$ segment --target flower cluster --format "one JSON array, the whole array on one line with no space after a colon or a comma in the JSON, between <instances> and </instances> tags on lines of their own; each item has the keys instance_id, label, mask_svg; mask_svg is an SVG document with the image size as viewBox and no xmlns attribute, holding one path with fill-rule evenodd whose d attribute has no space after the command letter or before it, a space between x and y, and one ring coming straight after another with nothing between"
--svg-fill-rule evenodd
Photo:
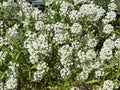
<instances>
[{"instance_id":1,"label":"flower cluster","mask_svg":"<svg viewBox=\"0 0 120 90\"><path fill-rule=\"evenodd\" d=\"M0 90L17 90L19 87L21 90L26 89L37 89L37 84L39 89L42 90L46 89L50 86L56 86L56 82L58 86L60 82L67 82L66 86L67 88L68 82L75 81L70 84L70 88L65 90L82 90L88 90L84 87L81 86L84 85L88 86L91 90L95 87L104 90L114 90L116 84L119 86L117 79L119 80L119 67L120 61L119 63L120 55L120 40L119 31L115 28L113 23L116 19L116 13L113 11L116 9L116 5L113 0L108 0L107 9L97 4L96 4L94 0L45 0L45 5L46 7L44 12L34 7L29 3L24 0L19 0L18 3L13 3L13 1L0 3L0 15L0 76ZM111 78L111 74L112 76L114 71L115 73L115 76ZM91 84L90 87L85 83ZM14 10L13 14L12 15L11 10ZM76 87L71 87L72 86L78 86ZM60 90L64 90L63 88Z\"/></svg>"}]
</instances>

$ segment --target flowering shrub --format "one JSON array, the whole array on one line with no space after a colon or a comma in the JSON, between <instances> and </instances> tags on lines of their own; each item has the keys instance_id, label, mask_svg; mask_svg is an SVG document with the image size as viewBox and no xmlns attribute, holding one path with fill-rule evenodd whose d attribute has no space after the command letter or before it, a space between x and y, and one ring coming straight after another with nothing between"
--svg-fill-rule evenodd
<instances>
[{"instance_id":1,"label":"flowering shrub","mask_svg":"<svg viewBox=\"0 0 120 90\"><path fill-rule=\"evenodd\" d=\"M119 78L120 80L120 31L115 28L114 25L116 18L116 13L113 11L116 9L116 5L113 0L107 0L107 7L103 7L98 4L93 0L45 0L45 5L46 7L44 11L39 10L23 0L19 0L16 4L11 0L10 2L6 2L0 3L0 64L0 90L46 90L48 89L53 90L53 89L58 90L119 90L120 83Z\"/></svg>"}]
</instances>

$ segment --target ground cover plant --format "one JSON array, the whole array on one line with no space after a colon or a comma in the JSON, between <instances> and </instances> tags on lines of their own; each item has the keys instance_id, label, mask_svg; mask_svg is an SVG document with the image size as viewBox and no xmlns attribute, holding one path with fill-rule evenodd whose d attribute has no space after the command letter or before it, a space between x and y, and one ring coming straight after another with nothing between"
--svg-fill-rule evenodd
<instances>
[{"instance_id":1,"label":"ground cover plant","mask_svg":"<svg viewBox=\"0 0 120 90\"><path fill-rule=\"evenodd\" d=\"M9 1L0 3L0 90L119 90L120 84L120 33L118 25L119 21L117 21L116 16L116 5L113 0L104 0L104 6L94 0L44 0L45 6L45 10L43 11L39 10L31 5L27 2L23 0L20 0L15 3L11 0Z\"/></svg>"}]
</instances>

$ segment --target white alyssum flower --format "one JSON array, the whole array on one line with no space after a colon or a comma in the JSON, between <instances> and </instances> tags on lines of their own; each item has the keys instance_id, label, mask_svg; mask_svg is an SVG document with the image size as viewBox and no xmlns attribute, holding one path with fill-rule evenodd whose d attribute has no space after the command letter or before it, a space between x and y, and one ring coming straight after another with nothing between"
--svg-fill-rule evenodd
<instances>
[{"instance_id":1,"label":"white alyssum flower","mask_svg":"<svg viewBox=\"0 0 120 90\"><path fill-rule=\"evenodd\" d=\"M58 51L58 55L60 56L60 61L62 65L67 66L71 66L69 65L73 64L72 59L71 61L72 56L72 52L73 48L68 45L66 45L62 46Z\"/></svg>"},{"instance_id":2,"label":"white alyssum flower","mask_svg":"<svg viewBox=\"0 0 120 90\"><path fill-rule=\"evenodd\" d=\"M95 71L95 75L97 79L98 78L104 75L104 70L102 69L98 69L100 70Z\"/></svg>"},{"instance_id":3,"label":"white alyssum flower","mask_svg":"<svg viewBox=\"0 0 120 90\"><path fill-rule=\"evenodd\" d=\"M10 3L8 2L3 1L2 6L6 7L10 5Z\"/></svg>"},{"instance_id":4,"label":"white alyssum flower","mask_svg":"<svg viewBox=\"0 0 120 90\"><path fill-rule=\"evenodd\" d=\"M62 44L69 40L69 35L67 31L65 30L67 27L68 26L63 23L59 22L58 22L54 24L53 27L54 32L53 41L54 42L57 44Z\"/></svg>"},{"instance_id":5,"label":"white alyssum flower","mask_svg":"<svg viewBox=\"0 0 120 90\"><path fill-rule=\"evenodd\" d=\"M43 55L47 56L50 54L48 54L51 50L51 48L49 47L51 47L48 43L48 38L46 34L41 34L37 36L36 33L34 33L32 34L31 32L27 32L26 35L28 37L25 41L24 43L24 47L27 48L30 55L29 59L30 57L30 61L33 65L34 64L38 62L38 54L42 55L43 57Z\"/></svg>"},{"instance_id":6,"label":"white alyssum flower","mask_svg":"<svg viewBox=\"0 0 120 90\"><path fill-rule=\"evenodd\" d=\"M56 1L54 0L49 0L45 1L45 6L49 6L50 5L54 2Z\"/></svg>"},{"instance_id":7,"label":"white alyssum flower","mask_svg":"<svg viewBox=\"0 0 120 90\"><path fill-rule=\"evenodd\" d=\"M77 54L78 58L79 58L81 63L82 63L88 60L86 58L85 52L84 52L80 50L79 50Z\"/></svg>"},{"instance_id":8,"label":"white alyssum flower","mask_svg":"<svg viewBox=\"0 0 120 90\"><path fill-rule=\"evenodd\" d=\"M71 87L71 89L69 90L81 90L77 87Z\"/></svg>"},{"instance_id":9,"label":"white alyssum flower","mask_svg":"<svg viewBox=\"0 0 120 90\"><path fill-rule=\"evenodd\" d=\"M82 44L78 41L76 40L72 42L71 44L72 48L75 48L73 49L78 51L80 49L81 45Z\"/></svg>"},{"instance_id":10,"label":"white alyssum flower","mask_svg":"<svg viewBox=\"0 0 120 90\"><path fill-rule=\"evenodd\" d=\"M77 75L77 80L82 80L83 81L87 79L88 79L89 72L85 71L83 71Z\"/></svg>"},{"instance_id":11,"label":"white alyssum flower","mask_svg":"<svg viewBox=\"0 0 120 90\"><path fill-rule=\"evenodd\" d=\"M21 17L22 17L23 14L21 10L16 14Z\"/></svg>"},{"instance_id":12,"label":"white alyssum flower","mask_svg":"<svg viewBox=\"0 0 120 90\"><path fill-rule=\"evenodd\" d=\"M9 64L8 69L6 72L7 77L10 78L16 78L17 80L18 74L18 70L19 64L18 64L14 62L11 61L9 62L10 66Z\"/></svg>"},{"instance_id":13,"label":"white alyssum flower","mask_svg":"<svg viewBox=\"0 0 120 90\"><path fill-rule=\"evenodd\" d=\"M31 53L31 51L29 51L30 49L28 51L32 54L29 56L30 61L32 64L38 63L38 56L37 53L34 53L34 51ZM33 50L33 49L32 50Z\"/></svg>"},{"instance_id":14,"label":"white alyssum flower","mask_svg":"<svg viewBox=\"0 0 120 90\"><path fill-rule=\"evenodd\" d=\"M88 46L92 48L94 48L97 44L97 40L94 38L90 38L87 43Z\"/></svg>"},{"instance_id":15,"label":"white alyssum flower","mask_svg":"<svg viewBox=\"0 0 120 90\"><path fill-rule=\"evenodd\" d=\"M66 43L67 40L69 40L69 36L68 32L64 32L62 33L56 33L53 38L53 41L57 44L61 44Z\"/></svg>"},{"instance_id":16,"label":"white alyssum flower","mask_svg":"<svg viewBox=\"0 0 120 90\"><path fill-rule=\"evenodd\" d=\"M0 37L0 47L4 45L4 38L2 37Z\"/></svg>"},{"instance_id":17,"label":"white alyssum flower","mask_svg":"<svg viewBox=\"0 0 120 90\"><path fill-rule=\"evenodd\" d=\"M60 71L60 74L63 79L69 78L69 77L71 73L72 72L68 69L70 68L64 67L66 68L62 68Z\"/></svg>"},{"instance_id":18,"label":"white alyssum flower","mask_svg":"<svg viewBox=\"0 0 120 90\"><path fill-rule=\"evenodd\" d=\"M0 90L4 90L4 83L2 82L0 82Z\"/></svg>"},{"instance_id":19,"label":"white alyssum flower","mask_svg":"<svg viewBox=\"0 0 120 90\"><path fill-rule=\"evenodd\" d=\"M38 71L34 72L34 73L33 77L36 82L38 82L42 80L43 76L43 72L39 71Z\"/></svg>"},{"instance_id":20,"label":"white alyssum flower","mask_svg":"<svg viewBox=\"0 0 120 90\"><path fill-rule=\"evenodd\" d=\"M110 22L115 20L116 18L116 13L113 11L109 11L108 13L107 11L105 18L102 20L103 24L107 24L110 23Z\"/></svg>"},{"instance_id":21,"label":"white alyssum flower","mask_svg":"<svg viewBox=\"0 0 120 90\"><path fill-rule=\"evenodd\" d=\"M96 52L92 49L91 49L87 51L86 54L86 59L89 60L94 60L96 57Z\"/></svg>"},{"instance_id":22,"label":"white alyssum flower","mask_svg":"<svg viewBox=\"0 0 120 90\"><path fill-rule=\"evenodd\" d=\"M104 81L104 82L102 90L114 90L114 84L112 80L108 80Z\"/></svg>"},{"instance_id":23,"label":"white alyssum flower","mask_svg":"<svg viewBox=\"0 0 120 90\"><path fill-rule=\"evenodd\" d=\"M17 24L16 24L11 28L9 28L8 33L8 34L11 38L14 37L15 38L18 34L18 33L17 29L19 28Z\"/></svg>"},{"instance_id":24,"label":"white alyssum flower","mask_svg":"<svg viewBox=\"0 0 120 90\"><path fill-rule=\"evenodd\" d=\"M68 8L73 7L72 4L68 3L70 2L62 1L61 6L60 4L60 9L59 14L62 16L66 16L68 13Z\"/></svg>"},{"instance_id":25,"label":"white alyssum flower","mask_svg":"<svg viewBox=\"0 0 120 90\"><path fill-rule=\"evenodd\" d=\"M103 60L110 60L112 57L112 49L111 49L107 47L103 48L102 48L100 52L100 59Z\"/></svg>"},{"instance_id":26,"label":"white alyssum flower","mask_svg":"<svg viewBox=\"0 0 120 90\"><path fill-rule=\"evenodd\" d=\"M35 28L37 31L42 30L44 30L44 23L41 21L37 21L35 24Z\"/></svg>"},{"instance_id":27,"label":"white alyssum flower","mask_svg":"<svg viewBox=\"0 0 120 90\"><path fill-rule=\"evenodd\" d=\"M115 47L118 49L120 49L120 38L119 38L115 40Z\"/></svg>"},{"instance_id":28,"label":"white alyssum flower","mask_svg":"<svg viewBox=\"0 0 120 90\"><path fill-rule=\"evenodd\" d=\"M80 34L82 29L82 25L81 25L78 23L74 23L71 27L71 32L76 34Z\"/></svg>"},{"instance_id":29,"label":"white alyssum flower","mask_svg":"<svg viewBox=\"0 0 120 90\"><path fill-rule=\"evenodd\" d=\"M104 64L103 61L102 61L98 59L99 60L94 61L96 62L91 62L90 65L91 68L94 69L99 69L101 65L102 66Z\"/></svg>"},{"instance_id":30,"label":"white alyssum flower","mask_svg":"<svg viewBox=\"0 0 120 90\"><path fill-rule=\"evenodd\" d=\"M103 32L107 34L110 34L114 29L114 27L110 24L106 24L103 28Z\"/></svg>"},{"instance_id":31,"label":"white alyssum flower","mask_svg":"<svg viewBox=\"0 0 120 90\"><path fill-rule=\"evenodd\" d=\"M36 68L39 72L40 71L44 73L48 71L47 63L46 62L42 62L42 61L38 63Z\"/></svg>"},{"instance_id":32,"label":"white alyssum flower","mask_svg":"<svg viewBox=\"0 0 120 90\"><path fill-rule=\"evenodd\" d=\"M116 10L117 6L113 1L112 4L111 2L108 6L108 9L112 11L113 9L113 11Z\"/></svg>"},{"instance_id":33,"label":"white alyssum flower","mask_svg":"<svg viewBox=\"0 0 120 90\"><path fill-rule=\"evenodd\" d=\"M105 39L107 40L103 43L103 47L107 47L113 49L115 45L114 46L114 41L110 39Z\"/></svg>"},{"instance_id":34,"label":"white alyssum flower","mask_svg":"<svg viewBox=\"0 0 120 90\"><path fill-rule=\"evenodd\" d=\"M77 12L77 10L74 10L70 11L70 12L69 16L71 21L74 22L79 20L78 10Z\"/></svg>"},{"instance_id":35,"label":"white alyssum flower","mask_svg":"<svg viewBox=\"0 0 120 90\"><path fill-rule=\"evenodd\" d=\"M8 78L8 80L6 82L6 87L7 89L11 89L16 90L18 84L18 80L16 78L12 77Z\"/></svg>"},{"instance_id":36,"label":"white alyssum flower","mask_svg":"<svg viewBox=\"0 0 120 90\"><path fill-rule=\"evenodd\" d=\"M79 11L80 19L82 17L83 19L86 15L88 17L87 20L91 21L95 21L100 19L102 15L103 16L105 12L105 10L101 7L97 6L93 3L89 3L91 4L84 4L80 7Z\"/></svg>"},{"instance_id":37,"label":"white alyssum flower","mask_svg":"<svg viewBox=\"0 0 120 90\"><path fill-rule=\"evenodd\" d=\"M42 13L42 11L37 8L33 8L32 12L31 10L32 15L31 13L32 18L36 19L34 20L39 20L46 15Z\"/></svg>"}]
</instances>

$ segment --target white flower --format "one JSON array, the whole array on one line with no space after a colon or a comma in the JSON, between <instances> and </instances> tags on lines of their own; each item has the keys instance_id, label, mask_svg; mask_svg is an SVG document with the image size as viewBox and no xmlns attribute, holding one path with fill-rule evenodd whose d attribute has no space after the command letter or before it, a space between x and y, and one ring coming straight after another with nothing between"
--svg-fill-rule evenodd
<instances>
[{"instance_id":1,"label":"white flower","mask_svg":"<svg viewBox=\"0 0 120 90\"><path fill-rule=\"evenodd\" d=\"M93 38L94 39L89 39L87 43L88 46L92 48L94 48L97 44L97 40Z\"/></svg>"},{"instance_id":2,"label":"white flower","mask_svg":"<svg viewBox=\"0 0 120 90\"><path fill-rule=\"evenodd\" d=\"M48 68L46 62L39 62L37 65L36 69L39 71L43 72L44 73L48 71Z\"/></svg>"},{"instance_id":3,"label":"white flower","mask_svg":"<svg viewBox=\"0 0 120 90\"><path fill-rule=\"evenodd\" d=\"M77 80L82 80L83 81L87 79L88 79L88 75L89 75L87 71L82 71L79 75L78 73Z\"/></svg>"},{"instance_id":4,"label":"white flower","mask_svg":"<svg viewBox=\"0 0 120 90\"><path fill-rule=\"evenodd\" d=\"M35 24L35 28L37 31L45 29L44 28L44 23L41 21L37 21Z\"/></svg>"},{"instance_id":5,"label":"white flower","mask_svg":"<svg viewBox=\"0 0 120 90\"><path fill-rule=\"evenodd\" d=\"M62 16L66 16L68 13L68 8L72 6L73 5L67 2L63 1L60 6L60 9L59 14Z\"/></svg>"},{"instance_id":6,"label":"white flower","mask_svg":"<svg viewBox=\"0 0 120 90\"><path fill-rule=\"evenodd\" d=\"M89 49L86 53L86 59L88 60L92 60L96 58L96 53L92 48L90 51Z\"/></svg>"},{"instance_id":7,"label":"white flower","mask_svg":"<svg viewBox=\"0 0 120 90\"><path fill-rule=\"evenodd\" d=\"M13 77L10 78L9 77L6 83L6 87L7 89L11 89L16 90L18 83L17 79Z\"/></svg>"},{"instance_id":8,"label":"white flower","mask_svg":"<svg viewBox=\"0 0 120 90\"><path fill-rule=\"evenodd\" d=\"M103 60L110 60L112 57L112 50L110 48L104 47L106 48L102 48L100 52L100 59Z\"/></svg>"},{"instance_id":9,"label":"white flower","mask_svg":"<svg viewBox=\"0 0 120 90\"><path fill-rule=\"evenodd\" d=\"M113 2L109 4L108 7L109 10L116 10L117 6L114 2Z\"/></svg>"},{"instance_id":10,"label":"white flower","mask_svg":"<svg viewBox=\"0 0 120 90\"><path fill-rule=\"evenodd\" d=\"M8 34L11 38L13 38L11 37L16 38L17 34L18 36L18 30L17 32L18 26L16 23L12 28L9 28L8 33Z\"/></svg>"},{"instance_id":11,"label":"white flower","mask_svg":"<svg viewBox=\"0 0 120 90\"><path fill-rule=\"evenodd\" d=\"M105 10L103 8L96 5L92 3L88 4L83 4L80 8L78 14L79 12L80 17L81 17L85 18L83 17L87 16L87 20L90 21L95 21L100 19L102 15L103 16L105 12Z\"/></svg>"},{"instance_id":12,"label":"white flower","mask_svg":"<svg viewBox=\"0 0 120 90\"><path fill-rule=\"evenodd\" d=\"M4 86L3 82L0 82L0 90L4 90Z\"/></svg>"},{"instance_id":13,"label":"white flower","mask_svg":"<svg viewBox=\"0 0 120 90\"><path fill-rule=\"evenodd\" d=\"M4 45L4 41L3 37L0 37L0 47Z\"/></svg>"},{"instance_id":14,"label":"white flower","mask_svg":"<svg viewBox=\"0 0 120 90\"><path fill-rule=\"evenodd\" d=\"M56 0L49 0L45 1L45 6L48 6L54 2Z\"/></svg>"},{"instance_id":15,"label":"white flower","mask_svg":"<svg viewBox=\"0 0 120 90\"><path fill-rule=\"evenodd\" d=\"M95 71L95 75L96 77L100 77L104 75L104 73L103 69L102 69Z\"/></svg>"},{"instance_id":16,"label":"white flower","mask_svg":"<svg viewBox=\"0 0 120 90\"><path fill-rule=\"evenodd\" d=\"M79 50L80 46L81 48L81 43L78 41L76 40L72 42L72 48L76 49L74 50Z\"/></svg>"},{"instance_id":17,"label":"white flower","mask_svg":"<svg viewBox=\"0 0 120 90\"><path fill-rule=\"evenodd\" d=\"M80 50L77 54L78 58L79 58L81 63L82 63L86 61L86 57L85 52L83 52Z\"/></svg>"},{"instance_id":18,"label":"white flower","mask_svg":"<svg viewBox=\"0 0 120 90\"><path fill-rule=\"evenodd\" d=\"M115 40L115 47L119 49L120 49L120 38L119 38Z\"/></svg>"},{"instance_id":19,"label":"white flower","mask_svg":"<svg viewBox=\"0 0 120 90\"><path fill-rule=\"evenodd\" d=\"M74 23L71 28L71 32L77 34L79 34L80 33L82 29L82 25L81 25L78 23Z\"/></svg>"},{"instance_id":20,"label":"white flower","mask_svg":"<svg viewBox=\"0 0 120 90\"><path fill-rule=\"evenodd\" d=\"M110 34L114 29L114 27L110 24L106 24L103 28L103 32L107 34Z\"/></svg>"},{"instance_id":21,"label":"white flower","mask_svg":"<svg viewBox=\"0 0 120 90\"><path fill-rule=\"evenodd\" d=\"M60 61L63 66L64 64L64 68L65 66L69 66L74 63L71 61L72 56L71 58L72 54L72 52L73 48L68 45L65 45L63 46L58 50L58 54L60 57Z\"/></svg>"},{"instance_id":22,"label":"white flower","mask_svg":"<svg viewBox=\"0 0 120 90\"><path fill-rule=\"evenodd\" d=\"M102 20L103 24L107 24L110 23L110 22L115 20L116 18L116 13L113 11L109 11L108 13L107 11L105 18Z\"/></svg>"},{"instance_id":23,"label":"white flower","mask_svg":"<svg viewBox=\"0 0 120 90\"><path fill-rule=\"evenodd\" d=\"M78 21L79 17L78 12L77 10L74 10L70 11L70 12L69 16L71 21L73 22Z\"/></svg>"},{"instance_id":24,"label":"white flower","mask_svg":"<svg viewBox=\"0 0 120 90\"><path fill-rule=\"evenodd\" d=\"M113 81L109 80L108 80L104 81L104 82L102 90L114 90L114 85Z\"/></svg>"},{"instance_id":25,"label":"white flower","mask_svg":"<svg viewBox=\"0 0 120 90\"><path fill-rule=\"evenodd\" d=\"M114 41L110 39L106 39L106 40L103 45L103 47L107 47L111 49L113 49L115 45L114 46Z\"/></svg>"},{"instance_id":26,"label":"white flower","mask_svg":"<svg viewBox=\"0 0 120 90\"><path fill-rule=\"evenodd\" d=\"M65 23L58 22L54 24L53 27L54 32L53 41L54 42L57 44L62 44L66 42L68 39L69 41L69 35L67 31L65 30L67 26L68 25L63 24Z\"/></svg>"},{"instance_id":27,"label":"white flower","mask_svg":"<svg viewBox=\"0 0 120 90\"><path fill-rule=\"evenodd\" d=\"M16 14L19 15L21 18L23 14L22 11L20 11Z\"/></svg>"},{"instance_id":28,"label":"white flower","mask_svg":"<svg viewBox=\"0 0 120 90\"><path fill-rule=\"evenodd\" d=\"M69 77L71 73L69 69L70 68L65 67L67 68L63 68L60 70L60 74L63 79L69 78Z\"/></svg>"},{"instance_id":29,"label":"white flower","mask_svg":"<svg viewBox=\"0 0 120 90\"><path fill-rule=\"evenodd\" d=\"M71 89L69 90L81 90L77 87L71 87Z\"/></svg>"},{"instance_id":30,"label":"white flower","mask_svg":"<svg viewBox=\"0 0 120 90\"><path fill-rule=\"evenodd\" d=\"M34 80L38 82L41 81L41 80L43 76L43 72L39 71L35 71L37 72L34 72L33 79L34 77Z\"/></svg>"},{"instance_id":31,"label":"white flower","mask_svg":"<svg viewBox=\"0 0 120 90\"><path fill-rule=\"evenodd\" d=\"M62 44L66 42L68 39L69 41L69 35L66 31L66 33L56 33L53 38L53 41L57 43L55 44Z\"/></svg>"}]
</instances>

